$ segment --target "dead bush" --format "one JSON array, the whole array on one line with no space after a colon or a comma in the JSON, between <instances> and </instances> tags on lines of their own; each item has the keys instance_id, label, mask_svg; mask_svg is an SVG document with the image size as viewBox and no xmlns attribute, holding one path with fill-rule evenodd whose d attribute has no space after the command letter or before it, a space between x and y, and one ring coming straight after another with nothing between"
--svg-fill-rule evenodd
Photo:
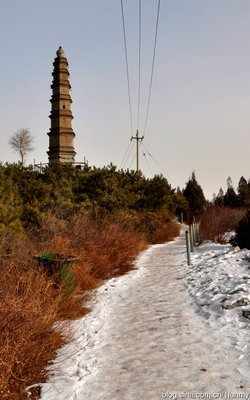
<instances>
[{"instance_id":1,"label":"dead bush","mask_svg":"<svg viewBox=\"0 0 250 400\"><path fill-rule=\"evenodd\" d=\"M240 221L245 214L245 210L241 209L233 209L225 207L218 207L212 206L207 209L201 216L200 223L200 240L209 240L216 241L220 243L224 243L228 241L227 236L230 231L234 231L237 227Z\"/></svg>"},{"instance_id":2,"label":"dead bush","mask_svg":"<svg viewBox=\"0 0 250 400\"><path fill-rule=\"evenodd\" d=\"M74 244L74 251L79 254L83 261L81 270L88 274L88 280L90 275L99 281L101 279L106 279L110 277L115 273L123 272L127 268L128 262L132 260L138 253L141 250L146 247L146 242L142 234L135 231L126 229L117 223L101 223L103 224L94 223L86 217L80 218L78 217L74 222L71 232L72 241ZM78 265L77 274L82 273L80 268Z\"/></svg>"},{"instance_id":3,"label":"dead bush","mask_svg":"<svg viewBox=\"0 0 250 400\"><path fill-rule=\"evenodd\" d=\"M58 319L60 305L62 300L60 291L55 292L51 281L40 271L29 265L22 263L18 264L6 259L1 264L0 320L0 328L1 332L0 341L0 357L1 361L0 386L0 399L17 400L28 398L24 388L33 383L38 383L46 375L42 372L48 361L54 358L55 350L63 344L65 339L62 338L60 330L55 331L52 326ZM31 398L36 398L36 393L34 392Z\"/></svg>"},{"instance_id":4,"label":"dead bush","mask_svg":"<svg viewBox=\"0 0 250 400\"><path fill-rule=\"evenodd\" d=\"M161 228L156 232L155 237L155 243L162 243L166 242L171 241L180 234L180 225L174 221L170 221L165 224L163 224Z\"/></svg>"}]
</instances>

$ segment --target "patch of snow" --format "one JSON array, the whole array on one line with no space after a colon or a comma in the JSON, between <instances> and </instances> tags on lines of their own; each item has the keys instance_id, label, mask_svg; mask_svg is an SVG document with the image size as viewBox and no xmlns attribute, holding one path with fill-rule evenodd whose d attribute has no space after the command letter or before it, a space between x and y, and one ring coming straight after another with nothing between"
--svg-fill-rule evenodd
<instances>
[{"instance_id":1,"label":"patch of snow","mask_svg":"<svg viewBox=\"0 0 250 400\"><path fill-rule=\"evenodd\" d=\"M244 375L249 375L250 369L250 359L248 355L250 342L249 339L249 323L243 315L243 310L249 308L244 306L250 304L250 287L249 283L250 275L249 250L240 250L238 247L234 248L230 245L221 245L210 242L206 242L197 248L193 256L192 266L186 266L187 276L187 288L193 300L193 304L198 314L206 319L208 325L214 330L216 329L221 338L229 338L231 344L237 351L239 360L245 359L245 364L241 365L240 369Z\"/></svg>"}]
</instances>

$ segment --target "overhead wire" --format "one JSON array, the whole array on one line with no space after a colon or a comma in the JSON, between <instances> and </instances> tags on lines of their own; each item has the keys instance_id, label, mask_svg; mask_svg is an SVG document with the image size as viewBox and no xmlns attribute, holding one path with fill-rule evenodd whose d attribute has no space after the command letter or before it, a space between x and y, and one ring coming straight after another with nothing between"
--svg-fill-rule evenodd
<instances>
[{"instance_id":1,"label":"overhead wire","mask_svg":"<svg viewBox=\"0 0 250 400\"><path fill-rule=\"evenodd\" d=\"M140 108L141 82L141 0L139 0L139 29L138 38L139 42L138 61L138 96L137 113L137 129L139 132L140 116Z\"/></svg>"},{"instance_id":2,"label":"overhead wire","mask_svg":"<svg viewBox=\"0 0 250 400\"><path fill-rule=\"evenodd\" d=\"M133 158L128 168L129 169L130 169L135 160L136 156L136 153L135 153Z\"/></svg>"},{"instance_id":3,"label":"overhead wire","mask_svg":"<svg viewBox=\"0 0 250 400\"><path fill-rule=\"evenodd\" d=\"M147 125L149 112L150 102L151 98L152 88L153 79L155 62L156 49L158 33L159 20L160 12L160 0L158 0L157 16L156 21L155 35L154 42L153 55L151 72L149 90L149 92L147 104L146 115L144 127L143 132L143 136L145 136L145 133Z\"/></svg>"},{"instance_id":4,"label":"overhead wire","mask_svg":"<svg viewBox=\"0 0 250 400\"><path fill-rule=\"evenodd\" d=\"M122 169L126 164L132 149L131 143L132 141L130 138L130 141L124 156L120 165L120 169Z\"/></svg>"},{"instance_id":5,"label":"overhead wire","mask_svg":"<svg viewBox=\"0 0 250 400\"><path fill-rule=\"evenodd\" d=\"M147 165L152 175L154 176L154 173L150 165L149 161L145 152L143 148L143 146L141 146L142 153L145 159Z\"/></svg>"},{"instance_id":6,"label":"overhead wire","mask_svg":"<svg viewBox=\"0 0 250 400\"><path fill-rule=\"evenodd\" d=\"M131 137L130 142L122 161L121 166L125 166L131 153L132 149L131 143L133 138L133 125L132 108L131 95L129 73L127 44L125 22L123 0L121 0L121 9L122 17L123 33L125 56L126 67L127 83L128 95L129 107L130 119ZM155 61L157 42L159 22L160 12L160 0L158 0L158 4L156 18L155 30L153 52L152 62L148 95L145 120L142 139L144 137L147 126L150 107L151 96L152 92L153 79L155 66ZM139 26L138 37L139 41L138 50L138 88L137 111L137 132L139 131L140 119L141 97L141 46L142 18L141 14L142 9L141 4L141 0L139 0ZM151 168L147 157L145 151L142 150L146 161L152 174L153 172ZM158 165L162 169L161 165L153 158L152 153L151 155L145 147L148 154ZM134 161L137 154L135 154L129 166L129 170ZM142 141L140 141L140 145L142 146Z\"/></svg>"},{"instance_id":7,"label":"overhead wire","mask_svg":"<svg viewBox=\"0 0 250 400\"><path fill-rule=\"evenodd\" d=\"M166 172L162 166L156 159L147 149L144 145L142 145L145 152L147 152L150 157L158 166L167 179L173 184L177 187L178 185L174 181Z\"/></svg>"},{"instance_id":8,"label":"overhead wire","mask_svg":"<svg viewBox=\"0 0 250 400\"><path fill-rule=\"evenodd\" d=\"M130 120L131 136L133 133L133 126L132 109L131 96L130 85L129 74L128 61L127 42L126 37L125 20L124 13L123 0L121 0L121 11L122 15L123 33L124 44L125 56L126 69L127 81L128 96L129 106Z\"/></svg>"}]
</instances>

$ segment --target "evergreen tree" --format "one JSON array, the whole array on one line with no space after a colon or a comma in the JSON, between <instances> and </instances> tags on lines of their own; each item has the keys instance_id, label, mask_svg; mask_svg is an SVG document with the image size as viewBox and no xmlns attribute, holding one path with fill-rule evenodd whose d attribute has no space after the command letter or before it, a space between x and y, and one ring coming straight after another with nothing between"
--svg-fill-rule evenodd
<instances>
[{"instance_id":1,"label":"evergreen tree","mask_svg":"<svg viewBox=\"0 0 250 400\"><path fill-rule=\"evenodd\" d=\"M181 217L182 217L188 213L188 203L182 192L178 186L174 195L175 213L180 219L181 221Z\"/></svg>"},{"instance_id":2,"label":"evergreen tree","mask_svg":"<svg viewBox=\"0 0 250 400\"><path fill-rule=\"evenodd\" d=\"M22 206L22 202L19 195L17 187L11 176L6 173L6 169L0 164L0 232L6 229L8 229L16 233L22 232L22 225L20 220L23 210Z\"/></svg>"},{"instance_id":3,"label":"evergreen tree","mask_svg":"<svg viewBox=\"0 0 250 400\"><path fill-rule=\"evenodd\" d=\"M227 180L227 190L224 196L224 205L225 207L234 208L238 208L239 206L239 202L238 197L233 187L231 178L229 177Z\"/></svg>"},{"instance_id":4,"label":"evergreen tree","mask_svg":"<svg viewBox=\"0 0 250 400\"><path fill-rule=\"evenodd\" d=\"M242 176L239 181L238 187L237 192L238 190L238 195L239 207L248 208L250 205L250 188L249 184L243 176Z\"/></svg>"},{"instance_id":5,"label":"evergreen tree","mask_svg":"<svg viewBox=\"0 0 250 400\"><path fill-rule=\"evenodd\" d=\"M231 242L235 247L236 245L239 246L241 248L245 248L250 249L250 211L248 211L245 217L240 221L237 229L236 230L236 235L232 238Z\"/></svg>"},{"instance_id":6,"label":"evergreen tree","mask_svg":"<svg viewBox=\"0 0 250 400\"><path fill-rule=\"evenodd\" d=\"M202 189L200 185L198 184L196 178L194 170L192 174L192 175L188 182L187 183L183 193L188 203L189 207L190 213L189 217L196 216L197 216L203 211L206 206L207 203Z\"/></svg>"},{"instance_id":7,"label":"evergreen tree","mask_svg":"<svg viewBox=\"0 0 250 400\"><path fill-rule=\"evenodd\" d=\"M166 178L161 175L156 175L151 179L147 179L144 185L143 190L143 195L137 204L138 204L140 208L147 209L151 211L158 211L162 209L167 209L172 211L173 207L173 191Z\"/></svg>"},{"instance_id":8,"label":"evergreen tree","mask_svg":"<svg viewBox=\"0 0 250 400\"><path fill-rule=\"evenodd\" d=\"M213 204L218 207L220 207L224 206L224 193L222 189L223 188L220 188L218 193L216 197L215 195L213 199Z\"/></svg>"}]
</instances>

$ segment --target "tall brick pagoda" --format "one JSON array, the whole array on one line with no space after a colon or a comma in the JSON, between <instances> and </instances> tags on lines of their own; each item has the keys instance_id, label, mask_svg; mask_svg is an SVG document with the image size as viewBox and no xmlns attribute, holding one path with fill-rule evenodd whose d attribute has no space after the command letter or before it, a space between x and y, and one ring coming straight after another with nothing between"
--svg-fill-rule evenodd
<instances>
[{"instance_id":1,"label":"tall brick pagoda","mask_svg":"<svg viewBox=\"0 0 250 400\"><path fill-rule=\"evenodd\" d=\"M54 68L52 75L53 77L53 81L51 87L52 91L51 104L51 115L50 113L51 125L50 132L48 133L49 137L49 151L47 152L49 157L49 164L62 163L73 163L75 155L74 147L73 143L75 135L72 128L72 122L73 116L71 110L71 104L72 102L70 94L71 86L69 80L68 62L63 49L59 47L53 64Z\"/></svg>"}]
</instances>

